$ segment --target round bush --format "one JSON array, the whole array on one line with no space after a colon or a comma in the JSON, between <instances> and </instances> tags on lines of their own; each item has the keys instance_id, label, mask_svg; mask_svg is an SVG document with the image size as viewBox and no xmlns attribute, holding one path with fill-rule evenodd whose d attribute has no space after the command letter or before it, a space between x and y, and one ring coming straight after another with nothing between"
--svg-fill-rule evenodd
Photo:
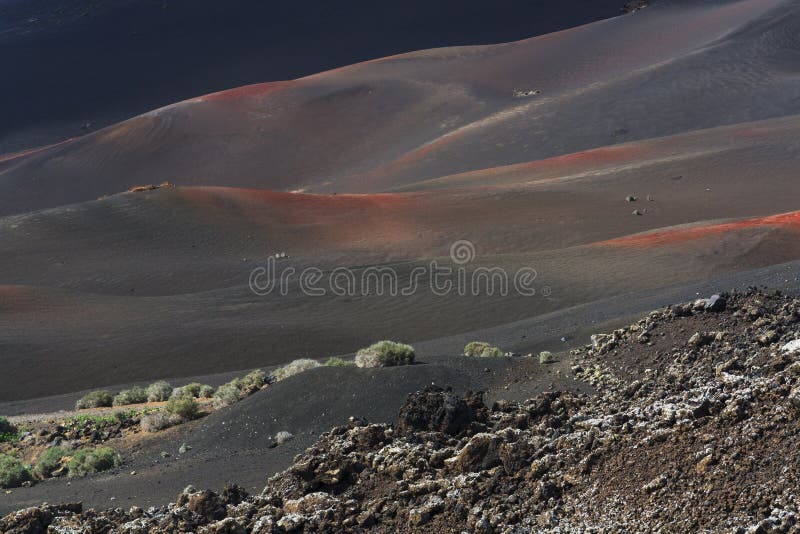
<instances>
[{"instance_id":1,"label":"round bush","mask_svg":"<svg viewBox=\"0 0 800 534\"><path fill-rule=\"evenodd\" d=\"M199 406L193 398L188 396L171 397L165 408L167 412L178 416L186 420L190 420L196 418L199 412Z\"/></svg>"},{"instance_id":2,"label":"round bush","mask_svg":"<svg viewBox=\"0 0 800 534\"><path fill-rule=\"evenodd\" d=\"M119 465L121 461L119 456L111 447L99 447L91 449L80 449L73 455L68 465L69 477L84 476L91 473L101 472L110 469Z\"/></svg>"},{"instance_id":3,"label":"round bush","mask_svg":"<svg viewBox=\"0 0 800 534\"><path fill-rule=\"evenodd\" d=\"M89 393L76 402L76 409L82 409L104 407L112 407L113 399L110 393L104 390L97 390Z\"/></svg>"},{"instance_id":4,"label":"round bush","mask_svg":"<svg viewBox=\"0 0 800 534\"><path fill-rule=\"evenodd\" d=\"M331 357L323 364L328 367L349 367L356 366L354 362L338 357Z\"/></svg>"},{"instance_id":5,"label":"round bush","mask_svg":"<svg viewBox=\"0 0 800 534\"><path fill-rule=\"evenodd\" d=\"M67 455L64 449L57 447L51 447L42 452L39 456L33 471L34 474L37 478L44 479L51 477L53 472L57 470L61 465L62 459Z\"/></svg>"},{"instance_id":6,"label":"round bush","mask_svg":"<svg viewBox=\"0 0 800 534\"><path fill-rule=\"evenodd\" d=\"M466 345L464 349L464 355L470 357L501 357L505 355L502 350L485 342L475 341Z\"/></svg>"},{"instance_id":7,"label":"round bush","mask_svg":"<svg viewBox=\"0 0 800 534\"><path fill-rule=\"evenodd\" d=\"M4 417L0 416L0 442L6 442L15 441L18 435L18 431L17 427L10 422Z\"/></svg>"},{"instance_id":8,"label":"round bush","mask_svg":"<svg viewBox=\"0 0 800 534\"><path fill-rule=\"evenodd\" d=\"M169 383L165 381L158 381L148 386L146 391L147 395L147 402L162 402L168 400L172 393L173 389Z\"/></svg>"},{"instance_id":9,"label":"round bush","mask_svg":"<svg viewBox=\"0 0 800 534\"><path fill-rule=\"evenodd\" d=\"M0 453L0 487L7 488L12 488L21 486L24 482L32 480L32 477L29 468L23 464L20 460L12 456Z\"/></svg>"},{"instance_id":10,"label":"round bush","mask_svg":"<svg viewBox=\"0 0 800 534\"><path fill-rule=\"evenodd\" d=\"M239 401L242 395L241 389L242 385L240 380L236 379L219 387L214 394L213 401L213 406L218 409L226 407Z\"/></svg>"},{"instance_id":11,"label":"round bush","mask_svg":"<svg viewBox=\"0 0 800 534\"><path fill-rule=\"evenodd\" d=\"M297 359L273 372L273 376L277 382L311 369L322 366L321 364L315 360L309 359Z\"/></svg>"},{"instance_id":12,"label":"round bush","mask_svg":"<svg viewBox=\"0 0 800 534\"><path fill-rule=\"evenodd\" d=\"M154 412L156 413L147 414L142 417L140 423L141 429L145 432L153 433L176 425L181 423L185 420L179 416L171 413L163 412Z\"/></svg>"},{"instance_id":13,"label":"round bush","mask_svg":"<svg viewBox=\"0 0 800 534\"><path fill-rule=\"evenodd\" d=\"M184 396L194 398L208 398L212 396L214 389L212 386L194 382L181 387L175 388L170 396L172 398Z\"/></svg>"},{"instance_id":14,"label":"round bush","mask_svg":"<svg viewBox=\"0 0 800 534\"><path fill-rule=\"evenodd\" d=\"M121 406L133 404L139 404L147 402L148 397L147 393L142 387L134 386L133 388L119 392L113 399L113 406Z\"/></svg>"},{"instance_id":15,"label":"round bush","mask_svg":"<svg viewBox=\"0 0 800 534\"><path fill-rule=\"evenodd\" d=\"M251 372L245 376L242 380L243 384L245 388L259 389L263 387L266 383L267 375L263 370L258 369Z\"/></svg>"},{"instance_id":16,"label":"round bush","mask_svg":"<svg viewBox=\"0 0 800 534\"><path fill-rule=\"evenodd\" d=\"M215 388L209 385L202 385L197 396L204 399L212 398L215 392Z\"/></svg>"},{"instance_id":17,"label":"round bush","mask_svg":"<svg viewBox=\"0 0 800 534\"><path fill-rule=\"evenodd\" d=\"M17 427L10 422L6 417L0 416L0 434L12 434L17 432Z\"/></svg>"},{"instance_id":18,"label":"round bush","mask_svg":"<svg viewBox=\"0 0 800 534\"><path fill-rule=\"evenodd\" d=\"M415 353L413 347L405 344L398 343L391 341L380 341L367 348L359 350L356 356L355 361L356 365L361 368L382 367L405 365L413 364L415 359Z\"/></svg>"}]
</instances>

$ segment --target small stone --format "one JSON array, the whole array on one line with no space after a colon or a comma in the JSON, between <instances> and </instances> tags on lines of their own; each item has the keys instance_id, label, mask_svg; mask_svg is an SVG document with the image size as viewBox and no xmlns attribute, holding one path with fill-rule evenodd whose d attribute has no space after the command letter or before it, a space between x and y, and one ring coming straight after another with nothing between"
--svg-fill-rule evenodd
<instances>
[{"instance_id":1,"label":"small stone","mask_svg":"<svg viewBox=\"0 0 800 534\"><path fill-rule=\"evenodd\" d=\"M705 310L713 312L719 312L724 311L727 305L727 300L719 295L715 294L705 301Z\"/></svg>"},{"instance_id":2,"label":"small stone","mask_svg":"<svg viewBox=\"0 0 800 534\"><path fill-rule=\"evenodd\" d=\"M789 394L788 398L793 407L800 410L800 386L793 388Z\"/></svg>"},{"instance_id":3,"label":"small stone","mask_svg":"<svg viewBox=\"0 0 800 534\"><path fill-rule=\"evenodd\" d=\"M283 444L294 439L294 435L287 431L281 431L276 434L275 439L276 443L279 445Z\"/></svg>"},{"instance_id":4,"label":"small stone","mask_svg":"<svg viewBox=\"0 0 800 534\"><path fill-rule=\"evenodd\" d=\"M641 216L642 214L642 212L641 211L637 209L632 212L632 215L637 216Z\"/></svg>"},{"instance_id":5,"label":"small stone","mask_svg":"<svg viewBox=\"0 0 800 534\"><path fill-rule=\"evenodd\" d=\"M780 336L775 330L769 330L758 337L758 342L762 345L768 345L778 340Z\"/></svg>"},{"instance_id":6,"label":"small stone","mask_svg":"<svg viewBox=\"0 0 800 534\"><path fill-rule=\"evenodd\" d=\"M626 201L629 202L634 202L638 200L638 199L636 196L630 195L626 197Z\"/></svg>"},{"instance_id":7,"label":"small stone","mask_svg":"<svg viewBox=\"0 0 800 534\"><path fill-rule=\"evenodd\" d=\"M649 482L643 486L643 490L648 493L652 493L656 491L665 487L667 483L668 479L667 475L662 474Z\"/></svg>"},{"instance_id":8,"label":"small stone","mask_svg":"<svg viewBox=\"0 0 800 534\"><path fill-rule=\"evenodd\" d=\"M552 352L548 351L543 351L539 353L539 363L542 364L549 364L554 362L554 358Z\"/></svg>"},{"instance_id":9,"label":"small stone","mask_svg":"<svg viewBox=\"0 0 800 534\"><path fill-rule=\"evenodd\" d=\"M785 352L793 353L800 352L800 338L789 342L784 345L781 350Z\"/></svg>"},{"instance_id":10,"label":"small stone","mask_svg":"<svg viewBox=\"0 0 800 534\"><path fill-rule=\"evenodd\" d=\"M427 523L430 519L430 515L428 511L423 509L411 509L408 515L409 519L409 523L413 525L423 525Z\"/></svg>"},{"instance_id":11,"label":"small stone","mask_svg":"<svg viewBox=\"0 0 800 534\"><path fill-rule=\"evenodd\" d=\"M689 339L688 344L691 346L699 348L708 344L712 341L713 337L705 333L697 332Z\"/></svg>"},{"instance_id":12,"label":"small stone","mask_svg":"<svg viewBox=\"0 0 800 534\"><path fill-rule=\"evenodd\" d=\"M709 454L703 458L696 464L695 469L698 474L702 474L707 472L708 468L715 463L715 459L713 455Z\"/></svg>"}]
</instances>

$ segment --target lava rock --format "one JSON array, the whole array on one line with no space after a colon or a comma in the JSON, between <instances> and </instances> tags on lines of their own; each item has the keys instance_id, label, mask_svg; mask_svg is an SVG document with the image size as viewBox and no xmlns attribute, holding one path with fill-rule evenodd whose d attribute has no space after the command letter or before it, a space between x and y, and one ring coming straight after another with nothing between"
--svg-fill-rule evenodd
<instances>
[{"instance_id":1,"label":"lava rock","mask_svg":"<svg viewBox=\"0 0 800 534\"><path fill-rule=\"evenodd\" d=\"M485 407L480 393L476 394L469 393L463 398L456 395L449 389L445 390L436 386L429 386L424 390L410 395L400 410L397 425L399 431L406 434L416 431L435 431L455 436L468 429L475 422L485 418Z\"/></svg>"}]
</instances>

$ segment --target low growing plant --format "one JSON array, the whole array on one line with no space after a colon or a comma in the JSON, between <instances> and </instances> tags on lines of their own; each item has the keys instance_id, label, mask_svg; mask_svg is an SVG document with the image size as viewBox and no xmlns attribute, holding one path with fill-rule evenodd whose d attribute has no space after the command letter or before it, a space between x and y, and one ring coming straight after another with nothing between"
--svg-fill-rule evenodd
<instances>
[{"instance_id":1,"label":"low growing plant","mask_svg":"<svg viewBox=\"0 0 800 534\"><path fill-rule=\"evenodd\" d=\"M19 436L19 431L17 427L10 422L9 422L7 418L0 416L0 442L13 442L17 440Z\"/></svg>"},{"instance_id":2,"label":"low growing plant","mask_svg":"<svg viewBox=\"0 0 800 534\"><path fill-rule=\"evenodd\" d=\"M267 375L262 369L257 369L247 374L242 380L243 384L245 388L259 389L263 387L266 383L267 379Z\"/></svg>"},{"instance_id":3,"label":"low growing plant","mask_svg":"<svg viewBox=\"0 0 800 534\"><path fill-rule=\"evenodd\" d=\"M170 395L171 398L186 396L192 398L208 398L213 395L214 389L212 386L194 382L181 387L175 388Z\"/></svg>"},{"instance_id":4,"label":"low growing plant","mask_svg":"<svg viewBox=\"0 0 800 534\"><path fill-rule=\"evenodd\" d=\"M355 362L351 361L338 357L331 357L323 364L328 367L352 367L356 365Z\"/></svg>"},{"instance_id":5,"label":"low growing plant","mask_svg":"<svg viewBox=\"0 0 800 534\"><path fill-rule=\"evenodd\" d=\"M470 357L500 357L504 356L503 351L497 347L495 347L485 342L475 341L466 345L464 349L464 355Z\"/></svg>"},{"instance_id":6,"label":"low growing plant","mask_svg":"<svg viewBox=\"0 0 800 534\"><path fill-rule=\"evenodd\" d=\"M37 478L42 479L50 478L52 475L61 465L62 460L67 454L65 450L59 447L52 447L47 449L40 454L34 467L33 473Z\"/></svg>"},{"instance_id":7,"label":"low growing plant","mask_svg":"<svg viewBox=\"0 0 800 534\"><path fill-rule=\"evenodd\" d=\"M231 405L239 401L242 396L242 383L240 379L236 379L219 387L215 393L213 399L213 406L218 409Z\"/></svg>"},{"instance_id":8,"label":"low growing plant","mask_svg":"<svg viewBox=\"0 0 800 534\"><path fill-rule=\"evenodd\" d=\"M149 385L146 390L148 402L162 402L168 400L172 393L173 389L169 383L165 381L158 381Z\"/></svg>"},{"instance_id":9,"label":"low growing plant","mask_svg":"<svg viewBox=\"0 0 800 534\"><path fill-rule=\"evenodd\" d=\"M413 364L415 359L415 352L412 346L391 341L380 341L367 348L362 349L357 352L355 360L356 365L363 368L396 366Z\"/></svg>"},{"instance_id":10,"label":"low growing plant","mask_svg":"<svg viewBox=\"0 0 800 534\"><path fill-rule=\"evenodd\" d=\"M181 423L184 421L180 416L170 413L161 411L144 415L141 419L140 424L142 431L151 433L157 432Z\"/></svg>"},{"instance_id":11,"label":"low growing plant","mask_svg":"<svg viewBox=\"0 0 800 534\"><path fill-rule=\"evenodd\" d=\"M142 387L135 386L130 389L119 392L113 399L112 405L117 406L146 403L148 399L148 394Z\"/></svg>"},{"instance_id":12,"label":"low growing plant","mask_svg":"<svg viewBox=\"0 0 800 534\"><path fill-rule=\"evenodd\" d=\"M197 397L205 399L212 398L215 392L215 388L212 386L206 384L201 386Z\"/></svg>"},{"instance_id":13,"label":"low growing plant","mask_svg":"<svg viewBox=\"0 0 800 534\"><path fill-rule=\"evenodd\" d=\"M29 467L24 464L17 458L13 456L0 453L0 487L7 488L12 488L21 486L24 482L31 481L32 477Z\"/></svg>"},{"instance_id":14,"label":"low growing plant","mask_svg":"<svg viewBox=\"0 0 800 534\"><path fill-rule=\"evenodd\" d=\"M97 390L99 391L94 391L87 394L76 402L76 409L80 409L104 407L108 407L112 406L113 398L109 392L104 390Z\"/></svg>"},{"instance_id":15,"label":"low growing plant","mask_svg":"<svg viewBox=\"0 0 800 534\"><path fill-rule=\"evenodd\" d=\"M273 372L273 376L277 382L311 369L322 366L318 361L311 359L297 359Z\"/></svg>"},{"instance_id":16,"label":"low growing plant","mask_svg":"<svg viewBox=\"0 0 800 534\"><path fill-rule=\"evenodd\" d=\"M97 447L93 448L80 449L73 455L68 464L69 476L74 477L84 476L88 474L109 470L120 465L121 460L118 454L110 447Z\"/></svg>"},{"instance_id":17,"label":"low growing plant","mask_svg":"<svg viewBox=\"0 0 800 534\"><path fill-rule=\"evenodd\" d=\"M165 408L167 412L178 416L185 420L191 420L197 418L199 411L199 406L193 398L188 396L180 396L178 397L172 397L167 403Z\"/></svg>"}]
</instances>

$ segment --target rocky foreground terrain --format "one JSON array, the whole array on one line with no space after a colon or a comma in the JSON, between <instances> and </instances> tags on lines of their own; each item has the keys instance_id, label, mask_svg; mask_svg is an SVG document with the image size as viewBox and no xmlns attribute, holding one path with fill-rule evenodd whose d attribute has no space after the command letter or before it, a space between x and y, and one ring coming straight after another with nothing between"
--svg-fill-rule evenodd
<instances>
[{"instance_id":1,"label":"rocky foreground terrain","mask_svg":"<svg viewBox=\"0 0 800 534\"><path fill-rule=\"evenodd\" d=\"M83 510L80 504L44 506L19 511L0 519L0 532L109 532L132 533L167 532L235 533L372 531L389 532L678 531L797 532L800 501L800 320L800 299L752 290L744 294L722 295L654 312L629 327L592 338L592 345L571 352L575 376L594 385L596 395L550 391L521 403L499 402L487 408L478 392L461 397L435 386L409 396L394 425L370 424L354 416L350 425L327 432L285 471L271 478L260 495L248 495L235 485L218 494L189 487L169 506L147 509Z\"/></svg>"}]
</instances>

